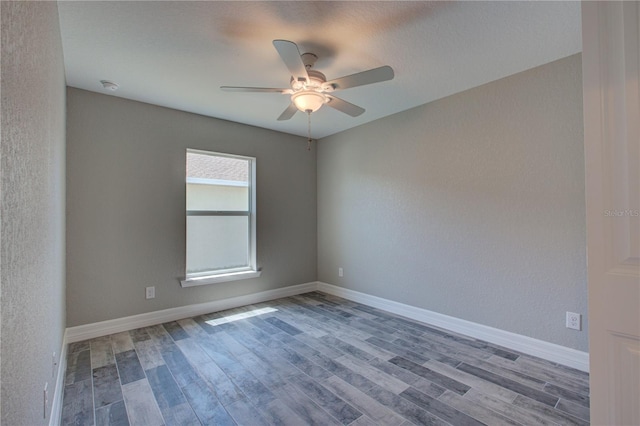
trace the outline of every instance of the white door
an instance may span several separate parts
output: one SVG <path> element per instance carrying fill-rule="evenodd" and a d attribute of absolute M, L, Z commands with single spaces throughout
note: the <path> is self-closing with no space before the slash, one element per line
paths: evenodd
<path fill-rule="evenodd" d="M 586 176 L 586 196 L 589 302 L 589 319 L 591 398 L 591 422 L 600 425 L 640 425 L 640 148 L 640 91 L 638 82 L 640 73 L 640 2 L 582 2 L 583 49 L 583 80 Z"/>

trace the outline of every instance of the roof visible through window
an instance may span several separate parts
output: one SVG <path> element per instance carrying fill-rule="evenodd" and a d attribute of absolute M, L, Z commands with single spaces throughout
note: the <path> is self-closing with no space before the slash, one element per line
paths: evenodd
<path fill-rule="evenodd" d="M 202 154 L 187 152 L 187 178 L 196 178 L 222 180 L 244 182 L 248 182 L 249 165 L 247 160 L 228 157 Z"/>

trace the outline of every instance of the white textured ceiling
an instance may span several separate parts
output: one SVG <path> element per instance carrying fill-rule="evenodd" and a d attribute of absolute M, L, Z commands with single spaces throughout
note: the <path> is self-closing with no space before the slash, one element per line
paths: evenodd
<path fill-rule="evenodd" d="M 290 121 L 275 120 L 290 102 L 286 95 L 267 93 L 237 93 L 220 91 L 221 85 L 287 88 L 290 75 L 272 44 L 273 39 L 286 39 L 297 43 L 302 53 L 311 52 L 320 57 L 314 67 L 331 79 L 389 64 L 395 71 L 395 80 L 339 91 L 336 95 L 367 110 L 363 115 L 353 118 L 325 106 L 312 115 L 312 137 L 319 138 L 453 94 L 581 51 L 580 2 L 339 2 L 317 1 L 278 2 L 94 1 L 59 1 L 59 10 L 67 84 L 74 87 L 304 136 L 307 132 L 307 116 L 298 112 Z M 114 81 L 121 86 L 117 92 L 106 92 L 99 83 L 103 79 Z"/>

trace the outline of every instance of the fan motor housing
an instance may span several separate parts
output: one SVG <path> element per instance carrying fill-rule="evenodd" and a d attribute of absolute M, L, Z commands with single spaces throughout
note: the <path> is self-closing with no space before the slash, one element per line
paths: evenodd
<path fill-rule="evenodd" d="M 319 86 L 326 82 L 326 78 L 324 74 L 318 71 L 314 70 L 308 70 L 308 74 L 310 82 L 309 81 L 310 85 L 314 85 L 314 83 L 318 85 Z"/>
<path fill-rule="evenodd" d="M 294 91 L 305 89 L 327 91 L 333 88 L 330 87 L 328 89 L 325 84 L 326 82 L 326 78 L 324 74 L 318 71 L 314 70 L 308 70 L 307 72 L 309 79 L 305 84 L 304 80 L 298 81 L 291 77 L 291 86 Z"/>

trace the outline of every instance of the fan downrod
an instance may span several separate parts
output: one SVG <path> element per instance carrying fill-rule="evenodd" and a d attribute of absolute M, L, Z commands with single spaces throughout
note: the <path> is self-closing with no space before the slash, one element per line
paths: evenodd
<path fill-rule="evenodd" d="M 301 57 L 302 61 L 306 69 L 308 70 L 312 68 L 316 62 L 318 58 L 316 54 L 310 53 L 305 53 L 301 55 Z"/>

